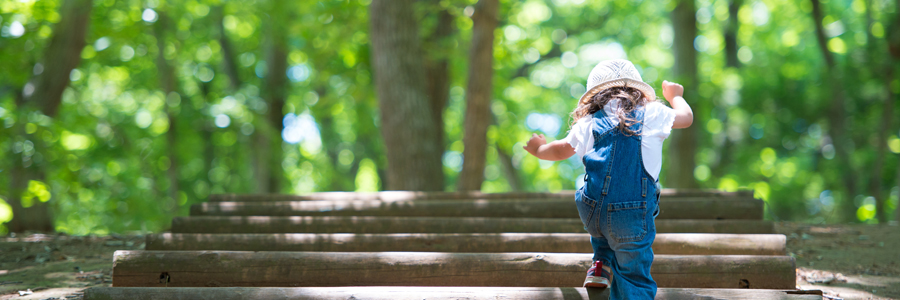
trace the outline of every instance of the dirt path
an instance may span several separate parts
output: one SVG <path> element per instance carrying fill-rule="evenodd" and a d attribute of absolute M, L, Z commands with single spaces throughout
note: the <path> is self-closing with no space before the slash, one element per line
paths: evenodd
<path fill-rule="evenodd" d="M 776 230 L 787 236 L 787 247 L 790 255 L 796 258 L 798 273 L 797 285 L 803 289 L 821 289 L 828 296 L 845 299 L 900 299 L 900 227 L 881 225 L 832 225 L 828 226 L 803 224 L 784 222 L 777 225 Z"/>
<path fill-rule="evenodd" d="M 79 299 L 81 289 L 94 286 L 109 286 L 111 282 L 110 273 L 112 266 L 112 257 L 115 250 L 124 249 L 143 249 L 143 236 L 118 236 L 94 237 L 90 236 L 78 237 L 59 235 L 32 234 L 25 236 L 0 238 L 0 299 Z M 20 295 L 19 291 L 23 291 L 25 295 Z"/>
<path fill-rule="evenodd" d="M 844 225 L 824 226 L 782 222 L 775 227 L 777 231 L 787 236 L 787 247 L 790 254 L 796 258 L 798 270 L 797 285 L 802 289 L 822 289 L 830 299 L 900 299 L 900 226 Z M 113 251 L 118 250 L 136 250 L 144 248 L 144 238 L 140 235 L 95 237 L 76 237 L 61 235 L 32 234 L 25 236 L 0 238 L 0 299 L 80 299 L 83 288 L 98 286 L 109 286 Z M 21 296 L 17 292 L 30 290 L 33 294 Z"/>

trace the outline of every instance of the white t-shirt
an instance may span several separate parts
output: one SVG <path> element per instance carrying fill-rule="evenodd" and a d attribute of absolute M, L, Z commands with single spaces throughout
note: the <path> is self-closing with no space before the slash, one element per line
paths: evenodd
<path fill-rule="evenodd" d="M 652 102 L 645 105 L 643 123 L 641 134 L 641 146 L 643 163 L 646 170 L 654 179 L 658 179 L 661 170 L 663 141 L 670 135 L 675 117 L 675 111 L 661 102 Z M 592 132 L 592 116 L 588 115 L 579 120 L 570 130 L 567 136 L 563 139 L 575 149 L 577 155 L 581 158 L 593 147 L 594 139 Z M 618 120 L 614 112 L 620 103 L 615 99 L 604 105 L 604 110 L 611 119 L 613 126 L 618 125 Z"/>

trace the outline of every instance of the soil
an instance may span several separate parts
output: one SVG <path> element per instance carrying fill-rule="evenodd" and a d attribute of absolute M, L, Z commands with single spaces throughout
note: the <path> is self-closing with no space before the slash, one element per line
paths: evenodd
<path fill-rule="evenodd" d="M 797 273 L 797 286 L 802 289 L 818 289 L 823 291 L 827 297 L 846 299 L 900 299 L 900 227 L 885 225 L 812 225 L 787 222 L 777 223 L 776 232 L 787 235 L 787 251 L 796 259 Z"/>
<path fill-rule="evenodd" d="M 20 235 L 10 234 L 11 236 L 0 238 L 0 299 L 80 299 L 82 290 L 89 287 L 111 285 L 112 256 L 115 250 L 136 250 L 144 248 L 144 237 L 140 235 L 83 236 L 77 236 L 37 234 Z"/>
<path fill-rule="evenodd" d="M 815 225 L 787 222 L 779 222 L 776 227 L 777 232 L 787 235 L 787 252 L 796 259 L 797 271 L 797 285 L 800 290 L 823 290 L 826 299 L 900 299 L 900 227 L 883 225 Z M 81 299 L 82 290 L 89 287 L 111 285 L 112 256 L 115 250 L 139 250 L 145 248 L 143 235 L 78 236 L 35 234 L 22 235 L 12 235 L 0 238 L 0 299 Z M 28 295 L 20 296 L 20 290 Z"/>

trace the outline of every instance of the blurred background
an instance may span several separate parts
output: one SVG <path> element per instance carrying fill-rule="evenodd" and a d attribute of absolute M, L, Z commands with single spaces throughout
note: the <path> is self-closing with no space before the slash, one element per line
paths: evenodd
<path fill-rule="evenodd" d="M 661 182 L 667 188 L 753 189 L 767 204 L 767 219 L 819 223 L 886 223 L 897 219 L 900 144 L 896 102 L 900 86 L 896 60 L 900 54 L 898 2 L 879 0 L 728 0 L 598 1 L 576 0 L 329 0 L 325 1 L 213 0 L 0 0 L 0 224 L 0 232 L 34 230 L 89 234 L 166 230 L 173 216 L 187 214 L 188 207 L 214 193 L 307 193 L 321 191 L 425 190 L 503 192 L 578 189 L 584 169 L 577 158 L 554 162 L 536 160 L 521 148 L 534 131 L 554 140 L 565 137 L 589 70 L 602 59 L 624 58 L 635 62 L 645 80 L 658 90 L 663 79 L 682 83 L 695 114 L 694 125 L 667 140 Z"/>

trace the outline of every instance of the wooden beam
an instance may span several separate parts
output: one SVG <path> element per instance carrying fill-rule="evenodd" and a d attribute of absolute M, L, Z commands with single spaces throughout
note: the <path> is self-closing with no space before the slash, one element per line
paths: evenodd
<path fill-rule="evenodd" d="M 115 251 L 113 264 L 113 287 L 155 287 L 262 286 L 275 287 L 356 286 L 496 286 L 519 287 L 562 287 L 577 286 L 584 280 L 585 272 L 591 263 L 591 254 L 555 253 L 456 253 L 434 252 L 254 252 L 232 251 Z M 795 262 L 791 256 L 744 256 L 740 255 L 698 256 L 657 255 L 650 270 L 659 287 L 726 288 L 767 288 L 778 289 L 795 288 Z"/>
<path fill-rule="evenodd" d="M 259 202 L 209 202 L 192 205 L 190 211 L 191 216 L 401 216 L 456 217 L 520 217 L 543 218 L 579 218 L 572 199 L 564 200 L 463 200 L 451 201 L 429 200 L 401 200 L 395 201 L 373 200 L 334 200 Z M 764 201 L 745 197 L 741 201 L 717 200 L 698 198 L 672 198 L 660 201 L 660 214 L 657 219 L 739 219 L 762 220 L 764 212 Z"/>
<path fill-rule="evenodd" d="M 343 252 L 408 251 L 425 252 L 542 252 L 569 253 L 590 253 L 589 235 L 585 233 L 513 233 L 463 234 L 261 234 L 180 234 L 165 233 L 146 236 L 146 250 L 193 251 L 202 250 L 257 251 L 320 251 Z M 700 255 L 786 255 L 784 235 L 778 234 L 657 234 L 653 249 L 656 254 Z"/>
<path fill-rule="evenodd" d="M 574 300 L 607 299 L 609 289 L 587 289 L 579 287 L 563 287 L 541 288 L 525 287 L 521 288 L 509 287 L 303 287 L 299 288 L 255 287 L 181 288 L 177 287 L 159 288 L 95 287 L 84 290 L 84 300 L 117 300 L 121 299 L 148 300 L 154 299 L 187 300 L 278 299 L 311 300 L 328 299 L 413 300 L 427 299 L 434 300 L 469 299 Z M 661 300 L 725 299 L 740 300 L 763 299 L 778 300 L 822 300 L 821 291 L 774 290 L 760 289 L 727 289 L 659 288 L 655 299 Z"/>
<path fill-rule="evenodd" d="M 389 191 L 365 193 L 349 192 L 323 192 L 304 195 L 269 194 L 214 194 L 209 196 L 209 201 L 291 201 L 314 200 L 437 200 L 482 199 L 544 199 L 555 198 L 573 200 L 575 191 L 569 190 L 557 192 L 519 192 L 497 193 L 485 193 L 476 191 L 470 192 L 427 192 L 405 191 Z M 695 197 L 714 198 L 753 197 L 753 191 L 747 191 L 727 192 L 715 190 L 667 189 L 662 189 L 660 198 L 675 197 Z"/>
<path fill-rule="evenodd" d="M 291 216 L 283 217 L 271 216 L 200 216 L 198 217 L 174 217 L 171 232 L 176 233 L 491 233 L 514 232 L 563 233 L 585 233 L 584 227 L 580 220 L 575 218 L 467 218 L 445 217 L 377 217 Z M 774 233 L 774 224 L 770 221 L 738 220 L 656 220 L 657 233 L 754 233 L 759 234 Z"/>

